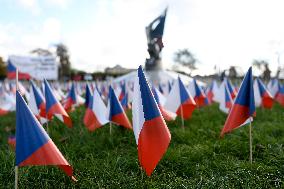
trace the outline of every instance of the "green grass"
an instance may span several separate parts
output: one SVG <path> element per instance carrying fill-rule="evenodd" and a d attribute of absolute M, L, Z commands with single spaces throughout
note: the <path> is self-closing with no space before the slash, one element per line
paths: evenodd
<path fill-rule="evenodd" d="M 186 127 L 184 132 L 180 127 L 181 119 L 168 123 L 172 138 L 170 145 L 167 152 L 156 168 L 151 177 L 147 177 L 145 173 L 141 171 L 137 157 L 137 150 L 133 132 L 114 126 L 110 137 L 108 125 L 91 133 L 86 130 L 82 122 L 84 111 L 83 107 L 72 113 L 71 115 L 75 128 L 69 129 L 57 120 L 52 121 L 50 128 L 50 135 L 53 140 L 67 160 L 73 167 L 78 182 L 74 183 L 58 167 L 46 166 L 20 167 L 19 172 L 20 177 L 19 184 L 20 188 L 283 188 L 284 174 L 284 117 L 283 108 L 276 104 L 272 110 L 257 109 L 257 116 L 253 123 L 253 164 L 249 164 L 249 142 L 247 126 L 240 128 L 220 139 L 219 135 L 227 116 L 220 112 L 216 104 L 195 111 L 191 119 L 185 122 Z M 7 145 L 7 137 L 14 132 L 15 120 L 15 114 L 10 114 L 0 118 L 0 188 L 14 188 L 14 166 L 15 152 Z"/>

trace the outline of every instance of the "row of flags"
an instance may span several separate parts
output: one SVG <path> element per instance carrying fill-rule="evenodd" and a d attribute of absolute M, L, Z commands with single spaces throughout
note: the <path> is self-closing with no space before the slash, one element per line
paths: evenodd
<path fill-rule="evenodd" d="M 42 90 L 31 81 L 28 104 L 27 105 L 21 94 L 20 90 L 16 91 L 16 166 L 37 165 L 56 165 L 63 169 L 67 175 L 76 180 L 73 176 L 72 168 L 64 158 L 41 125 L 56 117 L 64 123 L 70 128 L 72 127 L 72 122 L 68 114 L 71 111 L 77 106 L 85 104 L 86 110 L 83 121 L 89 131 L 93 131 L 108 123 L 113 123 L 122 126 L 127 129 L 133 130 L 136 141 L 138 152 L 138 157 L 140 164 L 145 170 L 147 175 L 150 176 L 167 149 L 171 139 L 171 135 L 165 120 L 169 121 L 173 120 L 178 116 L 184 119 L 189 119 L 193 111 L 197 108 L 216 101 L 229 110 L 227 119 L 220 135 L 222 137 L 227 133 L 243 125 L 252 121 L 253 116 L 255 116 L 255 107 L 258 103 L 267 109 L 272 107 L 273 98 L 266 87 L 259 78 L 253 81 L 252 72 L 250 68 L 244 78 L 239 90 L 231 85 L 231 84 L 226 78 L 219 87 L 214 82 L 205 91 L 194 79 L 192 85 L 194 90 L 190 92 L 179 77 L 170 85 L 171 89 L 165 98 L 162 91 L 148 83 L 141 66 L 140 66 L 132 86 L 123 85 L 119 96 L 110 84 L 108 91 L 108 98 L 106 98 L 97 86 L 93 87 L 86 85 L 86 97 L 85 102 L 79 100 L 75 84 L 73 83 L 62 105 L 54 93 L 54 88 L 44 79 Z M 132 126 L 124 110 L 130 108 L 122 105 L 125 97 L 132 92 Z M 107 107 L 105 104 L 105 99 L 107 99 Z M 15 142 L 11 137 L 10 142 Z M 274 96 L 278 96 L 279 90 Z M 221 102 L 222 97 L 225 103 Z"/>

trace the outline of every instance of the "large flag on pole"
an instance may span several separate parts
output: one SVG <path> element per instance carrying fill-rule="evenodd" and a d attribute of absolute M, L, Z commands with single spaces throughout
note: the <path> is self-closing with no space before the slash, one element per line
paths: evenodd
<path fill-rule="evenodd" d="M 16 93 L 16 166 L 41 165 L 55 165 L 59 167 L 69 176 L 74 180 L 76 180 L 73 176 L 73 169 L 66 160 L 53 142 L 40 124 L 35 117 L 31 111 L 18 91 Z"/>
<path fill-rule="evenodd" d="M 226 133 L 230 132 L 234 129 L 239 128 L 239 127 L 252 121 L 252 117 L 255 116 L 255 103 L 254 96 L 253 81 L 252 68 L 250 67 L 243 80 L 236 98 L 234 103 L 230 111 L 224 126 L 221 132 L 221 137 L 223 137 Z"/>
<path fill-rule="evenodd" d="M 169 130 L 162 116 L 161 115 L 160 111 L 147 82 L 141 66 L 138 69 L 138 74 L 135 79 L 133 105 L 132 111 L 133 117 L 133 128 L 136 140 L 138 151 L 138 157 L 141 165 L 145 170 L 147 175 L 150 176 L 158 163 L 163 156 L 167 149 L 171 139 L 171 135 Z"/>

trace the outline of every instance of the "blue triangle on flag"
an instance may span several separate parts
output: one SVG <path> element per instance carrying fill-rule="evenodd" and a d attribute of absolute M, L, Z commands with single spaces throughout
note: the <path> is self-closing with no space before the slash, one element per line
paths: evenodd
<path fill-rule="evenodd" d="M 157 107 L 156 103 L 149 86 L 147 82 L 141 66 L 139 66 L 138 71 L 138 75 L 140 88 L 141 96 L 143 107 L 144 116 L 145 120 L 150 120 L 159 116 L 160 116 L 160 113 Z"/>
<path fill-rule="evenodd" d="M 46 112 L 48 112 L 51 107 L 55 104 L 58 103 L 57 99 L 55 97 L 52 92 L 52 90 L 49 84 L 45 78 L 44 82 L 45 86 L 45 90 L 46 106 Z"/>
<path fill-rule="evenodd" d="M 254 92 L 253 85 L 253 81 L 252 68 L 250 67 L 243 80 L 239 90 L 238 94 L 236 98 L 235 104 L 238 104 L 249 107 L 249 114 L 252 115 L 254 114 L 255 110 Z"/>
<path fill-rule="evenodd" d="M 18 165 L 23 161 L 26 159 L 35 152 L 39 148 L 50 140 L 49 136 L 46 133 L 27 105 L 23 98 L 17 90 L 16 95 L 16 165 Z"/>

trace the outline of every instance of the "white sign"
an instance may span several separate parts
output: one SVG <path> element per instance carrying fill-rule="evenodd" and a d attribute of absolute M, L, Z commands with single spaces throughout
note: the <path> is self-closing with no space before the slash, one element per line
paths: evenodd
<path fill-rule="evenodd" d="M 39 56 L 35 57 L 21 56 L 9 56 L 9 61 L 21 72 L 30 74 L 32 78 L 40 80 L 46 79 L 51 80 L 57 80 L 58 78 L 58 65 L 56 62 L 55 57 L 51 56 Z"/>

